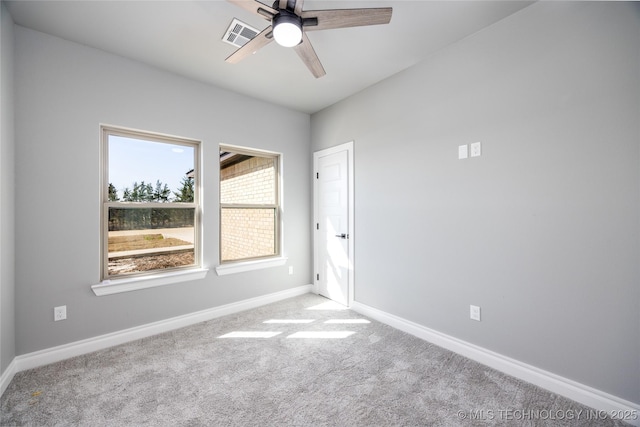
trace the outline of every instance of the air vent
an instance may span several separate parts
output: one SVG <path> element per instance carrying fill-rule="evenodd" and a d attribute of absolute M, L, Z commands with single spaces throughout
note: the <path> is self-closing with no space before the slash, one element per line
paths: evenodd
<path fill-rule="evenodd" d="M 237 47 L 241 47 L 245 45 L 248 41 L 255 37 L 259 32 L 257 29 L 251 27 L 245 23 L 234 18 L 226 32 L 222 40 L 227 43 L 231 44 Z"/>

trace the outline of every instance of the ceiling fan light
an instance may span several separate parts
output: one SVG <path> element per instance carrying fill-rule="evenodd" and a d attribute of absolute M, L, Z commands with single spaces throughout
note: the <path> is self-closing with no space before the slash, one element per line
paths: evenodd
<path fill-rule="evenodd" d="M 281 12 L 273 18 L 273 36 L 276 42 L 282 46 L 287 47 L 292 47 L 298 45 L 302 39 L 302 28 L 300 18 L 295 15 Z"/>

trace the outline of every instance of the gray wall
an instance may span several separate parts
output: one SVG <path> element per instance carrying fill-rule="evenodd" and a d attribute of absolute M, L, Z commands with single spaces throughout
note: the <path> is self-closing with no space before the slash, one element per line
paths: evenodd
<path fill-rule="evenodd" d="M 15 276 L 14 263 L 14 128 L 13 124 L 14 114 L 13 68 L 14 62 L 13 35 L 14 24 L 3 2 L 0 6 L 0 52 L 1 56 L 0 61 L 0 199 L 0 375 L 2 375 L 15 356 L 15 333 L 14 310 Z"/>
<path fill-rule="evenodd" d="M 308 284 L 311 278 L 310 207 L 310 115 L 288 110 L 176 76 L 117 56 L 17 26 L 15 32 L 16 92 L 15 114 L 16 160 L 16 351 L 18 355 L 213 307 Z M 100 252 L 99 247 L 100 202 L 99 195 L 99 123 L 117 125 L 203 140 L 203 195 L 204 265 L 213 268 L 218 262 L 218 143 L 224 143 L 282 152 L 284 162 L 284 249 L 296 274 L 289 276 L 287 266 L 220 277 L 212 269 L 203 280 L 101 297 L 95 296 L 89 287 L 99 281 Z M 53 307 L 67 305 L 68 320 L 53 323 Z M 264 132 L 275 124 L 287 122 L 287 133 Z"/>
<path fill-rule="evenodd" d="M 428 60 L 311 117 L 313 151 L 355 139 L 355 260 L 357 301 L 628 400 L 640 404 L 640 129 L 640 7 L 633 3 L 537 3 L 435 54 Z M 457 160 L 457 146 L 482 141 L 482 157 Z M 469 304 L 482 306 L 482 322 L 469 321 Z"/>

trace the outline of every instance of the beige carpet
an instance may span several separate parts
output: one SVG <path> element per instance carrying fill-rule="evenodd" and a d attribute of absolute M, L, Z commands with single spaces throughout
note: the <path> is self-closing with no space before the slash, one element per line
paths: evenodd
<path fill-rule="evenodd" d="M 17 374 L 2 397 L 0 425 L 61 426 L 384 426 L 536 425 L 611 426 L 624 424 L 595 416 L 588 408 L 544 390 L 508 376 L 348 310 L 338 310 L 329 300 L 310 294 L 269 305 Z"/>

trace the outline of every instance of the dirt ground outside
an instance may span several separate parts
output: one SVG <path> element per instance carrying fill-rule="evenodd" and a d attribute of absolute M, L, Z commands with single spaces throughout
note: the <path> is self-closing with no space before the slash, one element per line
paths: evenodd
<path fill-rule="evenodd" d="M 163 238 L 168 239 L 178 239 L 190 244 L 172 248 L 160 248 L 110 253 L 108 264 L 108 272 L 110 276 L 129 273 L 149 271 L 193 265 L 195 264 L 195 251 L 193 247 L 195 236 L 193 227 L 185 227 L 181 228 L 155 229 L 115 231 L 109 232 L 109 237 L 130 236 L 157 234 L 162 234 Z"/>
<path fill-rule="evenodd" d="M 109 260 L 108 265 L 109 275 L 115 275 L 129 273 L 157 270 L 161 270 L 169 268 L 194 265 L 195 261 L 194 250 L 189 251 L 173 252 L 174 253 L 147 255 L 119 258 Z"/>
<path fill-rule="evenodd" d="M 182 227 L 180 228 L 149 229 L 135 230 L 113 231 L 108 232 L 109 237 L 134 235 L 153 234 L 162 234 L 166 238 L 174 238 L 192 243 L 193 245 L 195 238 L 194 227 Z"/>

